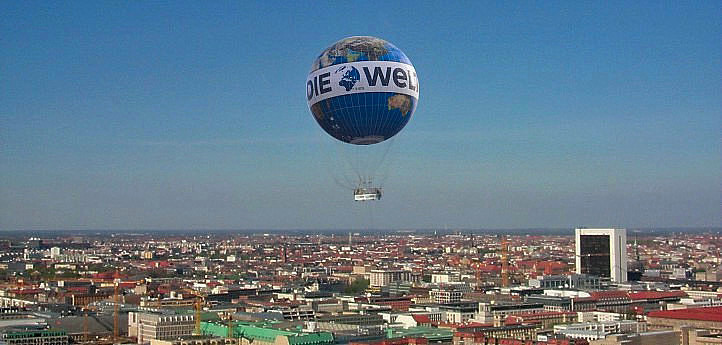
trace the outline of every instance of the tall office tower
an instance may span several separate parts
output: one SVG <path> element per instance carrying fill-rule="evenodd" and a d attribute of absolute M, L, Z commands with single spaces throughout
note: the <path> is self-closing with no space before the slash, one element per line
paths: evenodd
<path fill-rule="evenodd" d="M 576 246 L 576 272 L 579 274 L 589 274 L 601 277 L 609 278 L 614 282 L 623 282 L 627 280 L 627 268 L 626 229 L 593 229 L 575 228 Z"/>

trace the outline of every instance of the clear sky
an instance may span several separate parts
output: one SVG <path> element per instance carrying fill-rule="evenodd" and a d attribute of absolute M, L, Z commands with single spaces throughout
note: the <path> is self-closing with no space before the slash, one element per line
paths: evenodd
<path fill-rule="evenodd" d="M 509 228 L 594 226 L 661 227 L 722 225 L 722 1 L 710 1 L 378 2 L 171 1 L 163 2 L 94 1 L 1 1 L 0 6 L 0 229 L 220 229 Z M 383 199 L 370 207 L 353 203 L 351 192 L 334 183 L 337 144 L 317 126 L 306 106 L 304 82 L 313 59 L 329 44 L 353 34 L 383 37 L 404 51 L 416 67 L 421 87 L 419 106 L 410 122 L 394 141 Z"/>

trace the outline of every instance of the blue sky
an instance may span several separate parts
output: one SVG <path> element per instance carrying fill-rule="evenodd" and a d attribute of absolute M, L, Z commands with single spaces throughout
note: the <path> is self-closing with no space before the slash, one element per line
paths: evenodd
<path fill-rule="evenodd" d="M 722 225 L 722 43 L 722 3 L 715 1 L 681 2 L 303 2 L 56 2 L 0 2 L 0 229 L 220 229 L 509 228 L 596 226 L 657 227 Z M 373 205 L 355 205 L 350 192 L 338 186 L 338 145 L 317 126 L 306 106 L 304 84 L 311 63 L 321 50 L 339 39 L 354 35 L 379 36 L 401 48 L 415 65 L 421 86 L 420 103 L 408 126 L 394 139 L 383 200 Z"/>

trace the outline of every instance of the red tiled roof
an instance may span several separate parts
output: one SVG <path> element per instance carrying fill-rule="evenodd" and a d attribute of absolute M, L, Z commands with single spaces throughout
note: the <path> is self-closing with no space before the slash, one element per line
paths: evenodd
<path fill-rule="evenodd" d="M 688 295 L 683 291 L 676 290 L 678 291 L 644 291 L 630 292 L 629 296 L 632 300 L 649 299 L 657 299 L 668 298 L 681 297 L 685 297 Z"/>
<path fill-rule="evenodd" d="M 418 323 L 423 324 L 430 324 L 431 322 L 430 317 L 429 319 L 428 315 L 417 314 L 413 314 L 412 316 L 414 320 Z"/>
<path fill-rule="evenodd" d="M 542 311 L 544 312 L 530 313 L 523 313 L 513 314 L 514 316 L 530 318 L 536 317 L 551 316 L 565 316 L 563 315 L 571 316 L 576 315 L 576 312 L 566 311 Z"/>
<path fill-rule="evenodd" d="M 592 297 L 598 300 L 600 299 L 619 298 L 627 298 L 629 297 L 627 291 L 617 290 L 613 290 L 611 291 L 598 291 L 592 292 L 590 293 L 591 297 Z"/>
<path fill-rule="evenodd" d="M 99 279 L 112 279 L 113 277 L 114 272 L 111 272 L 110 271 L 106 272 L 97 273 L 90 275 L 94 278 Z"/>
<path fill-rule="evenodd" d="M 13 293 L 16 295 L 27 295 L 38 294 L 44 291 L 45 290 L 37 289 L 22 289 L 18 290 L 13 290 L 7 291 Z"/>
<path fill-rule="evenodd" d="M 172 264 L 168 261 L 164 260 L 162 261 L 156 261 L 152 263 L 153 267 L 170 267 Z"/>
<path fill-rule="evenodd" d="M 479 265 L 481 266 L 477 266 L 477 269 L 483 272 L 500 272 L 501 270 L 501 266 L 499 265 Z"/>
<path fill-rule="evenodd" d="M 511 315 L 507 316 L 503 324 L 508 326 L 511 325 L 519 325 L 522 323 L 521 318 Z M 537 323 L 539 323 L 538 320 Z"/>
<path fill-rule="evenodd" d="M 438 323 L 438 327 L 445 328 L 455 328 L 460 331 L 464 329 L 470 329 L 482 327 L 493 327 L 493 323 L 480 323 L 476 322 L 464 323 L 442 322 L 439 322 L 441 323 Z"/>
<path fill-rule="evenodd" d="M 675 310 L 659 311 L 653 311 L 648 313 L 647 316 L 650 317 L 687 320 L 704 321 L 722 322 L 722 307 L 706 307 L 702 308 L 692 308 Z"/>
<path fill-rule="evenodd" d="M 127 281 L 125 282 L 119 282 L 119 284 L 118 284 L 120 288 L 135 288 L 136 284 L 137 285 L 135 281 Z"/>

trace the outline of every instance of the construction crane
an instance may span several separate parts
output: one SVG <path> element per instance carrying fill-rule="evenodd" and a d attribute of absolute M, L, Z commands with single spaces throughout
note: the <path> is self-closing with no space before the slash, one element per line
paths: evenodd
<path fill-rule="evenodd" d="M 88 312 L 87 308 L 83 308 L 84 313 L 83 318 L 83 341 L 86 343 L 90 342 L 89 341 L 89 327 Z"/>
<path fill-rule="evenodd" d="M 202 300 L 200 297 L 196 296 L 196 300 L 194 306 L 195 311 L 194 318 L 195 325 L 194 332 L 195 335 L 201 335 L 201 316 Z"/>
<path fill-rule="evenodd" d="M 90 332 L 89 327 L 90 329 L 89 318 L 89 313 L 97 313 L 97 307 L 91 303 L 87 303 L 82 307 L 83 317 L 82 323 L 83 329 L 83 343 L 90 343 Z"/>
<path fill-rule="evenodd" d="M 195 321 L 194 335 L 201 335 L 201 313 L 204 296 L 199 292 L 191 289 L 190 292 L 195 297 L 194 310 L 194 323 Z"/>
<path fill-rule="evenodd" d="M 509 287 L 509 276 L 508 253 L 508 248 L 509 244 L 505 235 L 502 235 L 501 246 L 501 257 L 502 263 L 501 261 L 502 267 L 501 271 L 502 279 L 502 287 Z"/>
<path fill-rule="evenodd" d="M 232 314 L 229 314 L 228 318 L 227 333 L 227 338 L 232 339 L 233 337 L 233 319 Z"/>
<path fill-rule="evenodd" d="M 114 277 L 114 291 L 113 300 L 114 304 L 113 309 L 114 307 L 113 318 L 113 342 L 117 343 L 119 339 L 119 308 L 120 300 L 119 302 L 120 279 L 120 273 L 116 270 Z"/>

